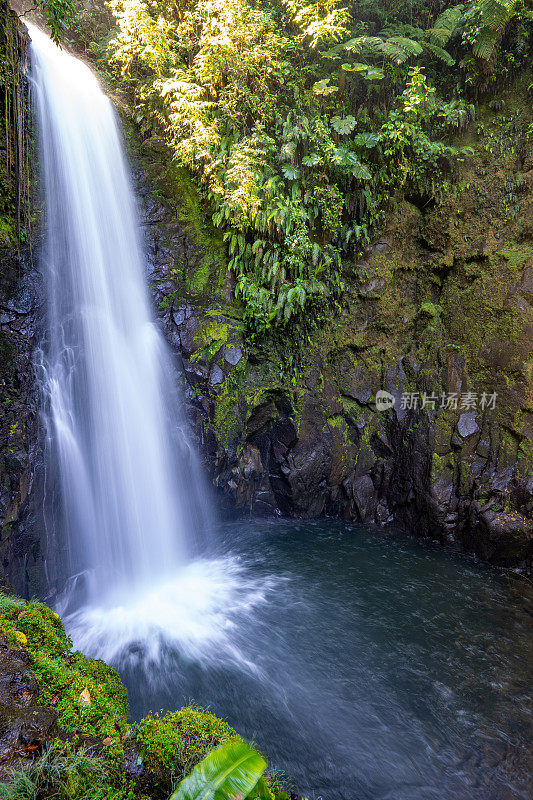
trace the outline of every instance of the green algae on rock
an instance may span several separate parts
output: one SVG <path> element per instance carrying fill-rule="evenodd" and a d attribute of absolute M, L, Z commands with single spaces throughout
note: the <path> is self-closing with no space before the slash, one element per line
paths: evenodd
<path fill-rule="evenodd" d="M 27 602 L 10 596 L 0 595 L 0 628 L 9 644 L 19 646 L 29 655 L 31 668 L 39 687 L 37 699 L 38 704 L 54 708 L 59 716 L 62 730 L 103 738 L 110 737 L 117 741 L 127 728 L 127 694 L 116 671 L 102 662 L 91 659 L 72 649 L 72 644 L 58 615 L 43 604 L 35 601 Z"/>

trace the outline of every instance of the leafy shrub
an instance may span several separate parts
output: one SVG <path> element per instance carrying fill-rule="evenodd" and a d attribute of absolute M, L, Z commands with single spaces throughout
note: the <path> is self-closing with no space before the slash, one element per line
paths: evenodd
<path fill-rule="evenodd" d="M 164 775 L 169 775 L 172 780 L 180 780 L 214 748 L 229 740 L 240 740 L 236 733 L 226 722 L 199 708 L 186 707 L 174 712 L 168 713 L 162 716 L 150 714 L 139 723 L 137 740 L 144 758 L 148 761 L 152 768 Z"/>
<path fill-rule="evenodd" d="M 221 229 L 228 248 L 230 270 L 236 275 L 235 292 L 245 305 L 244 321 L 250 333 L 261 334 L 311 325 L 343 293 L 343 264 L 355 261 L 380 223 L 387 203 L 399 187 L 431 199 L 447 188 L 457 153 L 445 140 L 452 130 L 464 128 L 476 114 L 459 95 L 488 68 L 476 66 L 495 51 L 509 28 L 529 14 L 521 0 L 477 0 L 455 5 L 414 2 L 405 9 L 387 0 L 366 0 L 350 9 L 337 0 L 276 0 L 272 2 L 244 0 L 182 0 L 174 5 L 158 0 L 109 0 L 119 31 L 111 45 L 112 61 L 131 91 L 137 122 L 148 139 L 164 132 L 177 161 L 195 174 L 212 209 L 213 222 Z M 521 58 L 525 64 L 528 33 Z"/>

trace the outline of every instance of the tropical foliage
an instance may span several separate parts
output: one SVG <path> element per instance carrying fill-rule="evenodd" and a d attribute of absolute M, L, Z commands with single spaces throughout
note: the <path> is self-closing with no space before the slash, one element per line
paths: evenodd
<path fill-rule="evenodd" d="M 478 0 L 451 6 L 440 0 L 399 4 L 384 0 L 361 0 L 349 6 L 337 0 L 258 0 L 164 0 L 109 0 L 119 31 L 112 45 L 113 60 L 122 80 L 127 82 L 135 104 L 137 121 L 147 139 L 164 132 L 177 160 L 199 178 L 215 224 L 224 232 L 237 295 L 243 299 L 248 330 L 259 333 L 297 323 L 301 327 L 319 318 L 325 307 L 341 298 L 345 264 L 354 264 L 381 220 L 385 205 L 399 188 L 418 202 L 427 203 L 448 187 L 458 154 L 448 140 L 454 129 L 464 127 L 476 114 L 471 101 L 482 82 L 486 89 L 489 74 L 498 74 L 497 52 L 512 53 L 515 67 L 525 62 L 530 46 L 528 23 L 532 13 L 522 0 Z"/>
<path fill-rule="evenodd" d="M 223 744 L 208 754 L 181 783 L 170 800 L 222 800 L 233 798 L 253 798 L 269 800 L 272 796 L 261 776 L 266 769 L 267 763 L 261 755 L 240 739 L 235 739 Z"/>
<path fill-rule="evenodd" d="M 43 15 L 51 37 L 55 42 L 60 43 L 64 36 L 66 31 L 76 12 L 76 8 L 74 0 L 35 0 L 35 5 L 37 9 L 41 10 Z"/>

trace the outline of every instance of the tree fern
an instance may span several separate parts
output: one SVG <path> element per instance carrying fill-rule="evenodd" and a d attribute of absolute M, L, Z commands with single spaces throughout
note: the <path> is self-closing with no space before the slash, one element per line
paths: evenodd
<path fill-rule="evenodd" d="M 389 38 L 385 41 L 384 45 L 396 47 L 405 52 L 407 58 L 411 56 L 417 56 L 421 54 L 423 50 L 422 45 L 418 42 L 404 36 L 394 36 Z"/>
<path fill-rule="evenodd" d="M 398 25 L 391 25 L 379 32 L 379 36 L 362 36 L 354 38 L 327 51 L 324 55 L 330 58 L 338 58 L 342 50 L 346 50 L 359 57 L 365 57 L 371 60 L 381 59 L 385 58 L 397 64 L 402 64 L 412 58 L 417 58 L 425 51 L 450 66 L 454 65 L 454 58 L 441 46 L 441 42 L 445 43 L 446 37 L 440 29 L 440 38 L 434 34 L 433 28 L 428 31 L 408 25 Z M 365 64 L 357 64 L 357 69 L 342 65 L 346 71 L 364 71 Z M 452 35 L 448 32 L 448 38 Z"/>
<path fill-rule="evenodd" d="M 437 58 L 448 66 L 454 66 L 455 61 L 447 50 L 431 42 L 424 42 L 424 49 L 428 50 Z"/>
<path fill-rule="evenodd" d="M 419 41 L 424 37 L 425 31 L 421 28 L 406 24 L 400 24 L 397 23 L 388 25 L 378 33 L 382 38 L 399 37 L 406 37 L 413 40 Z"/>
<path fill-rule="evenodd" d="M 447 44 L 457 30 L 463 18 L 464 6 L 462 3 L 448 8 L 438 17 L 433 26 L 426 31 L 431 43 L 442 48 Z"/>
<path fill-rule="evenodd" d="M 489 60 L 493 52 L 499 38 L 503 32 L 507 24 L 514 14 L 517 4 L 517 0 L 479 0 L 478 4 L 480 15 L 480 31 L 473 48 L 473 51 L 475 55 L 485 60 Z"/>

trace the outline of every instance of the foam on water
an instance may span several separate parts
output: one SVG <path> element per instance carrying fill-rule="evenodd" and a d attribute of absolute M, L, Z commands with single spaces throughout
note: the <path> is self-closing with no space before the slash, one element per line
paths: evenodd
<path fill-rule="evenodd" d="M 65 623 L 76 648 L 123 668 L 139 665 L 152 682 L 158 679 L 168 658 L 178 654 L 181 659 L 198 661 L 205 667 L 211 664 L 232 663 L 240 668 L 257 672 L 256 667 L 246 657 L 239 644 L 237 635 L 239 624 L 245 617 L 249 623 L 259 606 L 265 603 L 272 590 L 279 584 L 280 580 L 273 577 L 251 577 L 245 564 L 237 558 L 229 557 L 216 559 L 200 559 L 190 563 L 160 584 L 141 588 L 133 597 L 116 598 L 114 604 L 88 605 L 66 617 Z"/>

